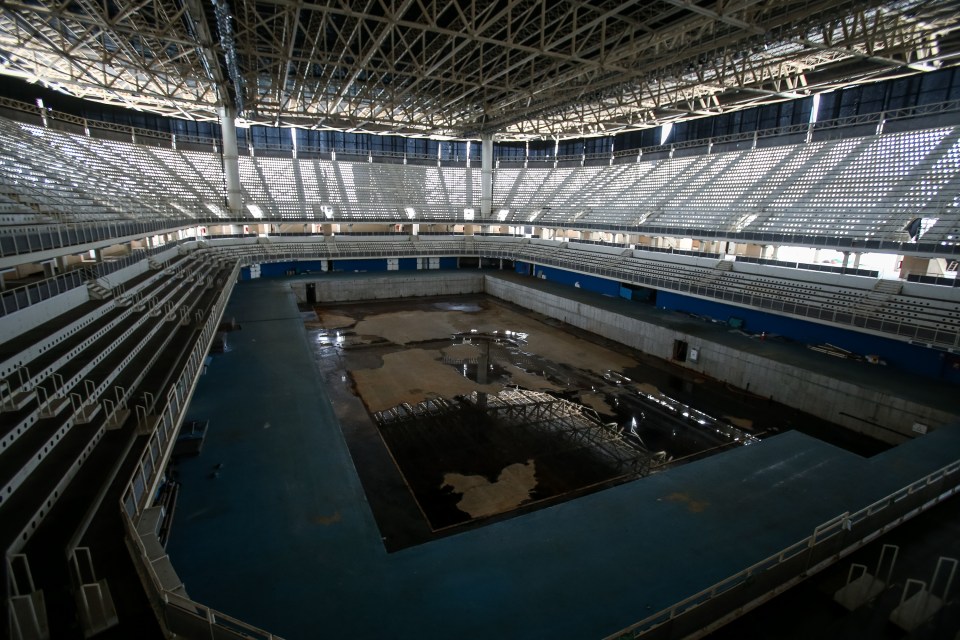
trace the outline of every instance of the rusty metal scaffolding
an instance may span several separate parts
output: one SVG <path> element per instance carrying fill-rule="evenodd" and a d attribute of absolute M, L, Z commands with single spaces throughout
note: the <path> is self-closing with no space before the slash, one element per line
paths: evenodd
<path fill-rule="evenodd" d="M 528 441 L 542 448 L 544 442 L 550 443 L 547 454 L 575 451 L 590 452 L 614 468 L 617 476 L 646 476 L 662 459 L 661 454 L 650 452 L 626 440 L 616 424 L 604 424 L 592 410 L 575 403 L 540 392 L 518 389 L 506 389 L 496 394 L 472 393 L 453 401 L 441 398 L 428 400 L 415 405 L 405 404 L 373 414 L 377 424 L 390 447 L 405 456 L 431 455 L 441 457 L 452 448 L 463 448 L 465 442 L 474 443 L 481 441 L 484 427 L 492 422 L 513 428 L 519 448 Z"/>

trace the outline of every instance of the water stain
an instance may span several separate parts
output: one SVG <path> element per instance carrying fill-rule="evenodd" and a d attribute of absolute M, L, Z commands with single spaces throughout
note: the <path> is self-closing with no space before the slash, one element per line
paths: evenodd
<path fill-rule="evenodd" d="M 525 463 L 517 463 L 505 467 L 494 482 L 483 476 L 477 475 L 464 475 L 457 473 L 448 473 L 444 475 L 444 481 L 440 488 L 451 487 L 454 493 L 463 495 L 456 507 L 474 518 L 489 516 L 511 510 L 530 499 L 530 494 L 537 485 L 535 464 L 535 460 L 529 460 Z"/>
<path fill-rule="evenodd" d="M 316 524 L 327 526 L 340 522 L 343 519 L 339 510 L 333 514 L 329 516 L 314 516 L 312 520 Z"/>
<path fill-rule="evenodd" d="M 721 418 L 737 427 L 747 430 L 753 430 L 754 420 L 747 418 L 742 418 L 726 415 Z"/>
<path fill-rule="evenodd" d="M 678 502 L 686 504 L 688 509 L 692 513 L 701 513 L 709 506 L 708 502 L 694 499 L 686 493 L 676 492 L 666 496 L 666 500 L 673 502 Z"/>

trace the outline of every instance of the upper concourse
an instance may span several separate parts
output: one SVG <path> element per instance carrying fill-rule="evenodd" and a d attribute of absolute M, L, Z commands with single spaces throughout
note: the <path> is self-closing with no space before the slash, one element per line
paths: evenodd
<path fill-rule="evenodd" d="M 83 103 L 29 87 L 18 87 L 17 98 L 40 93 L 33 103 L 10 99 L 3 103 L 7 183 L 3 212 L 7 230 L 36 223 L 86 223 L 116 220 L 169 221 L 171 229 L 232 222 L 254 226 L 257 234 L 292 230 L 266 226 L 280 224 L 325 225 L 325 232 L 396 230 L 389 225 L 406 225 L 409 232 L 497 233 L 700 250 L 739 253 L 751 245 L 750 257 L 768 257 L 779 246 L 821 247 L 854 253 L 881 252 L 934 258 L 957 253 L 960 177 L 956 172 L 960 116 L 960 71 L 946 70 L 615 136 L 516 143 L 492 141 L 484 168 L 481 142 L 262 127 L 238 127 L 236 152 L 223 141 L 220 125 L 172 120 Z M 61 171 L 72 164 L 74 175 Z"/>

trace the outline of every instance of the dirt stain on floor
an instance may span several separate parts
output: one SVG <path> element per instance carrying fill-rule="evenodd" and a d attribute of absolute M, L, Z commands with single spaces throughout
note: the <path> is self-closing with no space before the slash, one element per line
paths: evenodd
<path fill-rule="evenodd" d="M 403 403 L 415 404 L 434 397 L 451 397 L 468 394 L 474 391 L 497 393 L 504 386 L 500 383 L 481 385 L 461 375 L 451 366 L 440 361 L 441 352 L 437 350 L 408 349 L 403 351 L 383 355 L 383 366 L 372 369 L 357 369 L 351 371 L 357 393 L 371 412 L 383 411 Z"/>
<path fill-rule="evenodd" d="M 336 329 L 340 329 L 352 326 L 356 322 L 355 318 L 343 315 L 328 313 L 322 312 L 322 310 L 318 312 L 318 319 L 315 321 L 309 321 L 305 323 L 308 328 L 316 328 L 332 330 Z"/>
<path fill-rule="evenodd" d="M 686 493 L 678 492 L 667 495 L 665 499 L 672 502 L 677 502 L 686 504 L 688 510 L 692 513 L 701 513 L 709 506 L 709 502 L 694 499 Z"/>
<path fill-rule="evenodd" d="M 504 367 L 510 375 L 511 383 L 526 389 L 537 391 L 562 391 L 566 388 L 556 384 L 538 374 L 528 372 L 513 364 L 509 363 L 503 363 Z"/>
<path fill-rule="evenodd" d="M 511 510 L 530 499 L 530 494 L 537 485 L 535 461 L 529 460 L 525 463 L 515 463 L 504 468 L 494 483 L 482 475 L 464 475 L 457 473 L 446 473 L 441 488 L 451 487 L 454 493 L 461 494 L 461 498 L 456 507 L 474 518 L 489 516 Z"/>
<path fill-rule="evenodd" d="M 340 511 L 336 511 L 335 513 L 329 516 L 314 516 L 313 519 L 314 523 L 324 526 L 328 526 L 340 522 L 342 518 Z"/>
<path fill-rule="evenodd" d="M 611 415 L 615 414 L 615 410 L 607 401 L 605 396 L 601 394 L 589 392 L 580 392 L 579 397 L 580 403 L 584 405 L 592 408 L 600 414 L 605 415 Z"/>
<path fill-rule="evenodd" d="M 639 391 L 643 393 L 651 395 L 657 397 L 661 395 L 660 391 L 655 385 L 648 383 L 642 382 L 634 383 L 634 387 Z"/>
<path fill-rule="evenodd" d="M 396 344 L 400 345 L 447 337 L 461 330 L 459 326 L 462 322 L 462 312 L 435 312 L 419 310 L 401 311 L 372 315 L 358 322 L 355 329 L 357 333 L 380 336 Z"/>
<path fill-rule="evenodd" d="M 752 431 L 754 422 L 752 419 L 736 417 L 725 415 L 721 418 L 733 425 L 745 430 Z"/>

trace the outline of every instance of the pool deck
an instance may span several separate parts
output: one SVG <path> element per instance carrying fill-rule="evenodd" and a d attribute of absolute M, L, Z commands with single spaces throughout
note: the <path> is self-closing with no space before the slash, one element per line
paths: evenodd
<path fill-rule="evenodd" d="M 761 442 L 571 501 L 393 553 L 387 554 L 307 343 L 307 335 L 287 280 L 265 280 L 239 284 L 225 313 L 243 327 L 228 335 L 229 352 L 217 355 L 197 387 L 187 418 L 211 420 L 203 455 L 179 463 L 180 498 L 168 552 L 191 598 L 286 638 L 596 638 L 611 634 L 716 582 L 809 535 L 817 525 L 843 512 L 857 510 L 960 457 L 960 427 L 944 428 L 867 459 L 793 431 Z M 223 464 L 218 477 L 211 477 L 215 464 Z"/>

